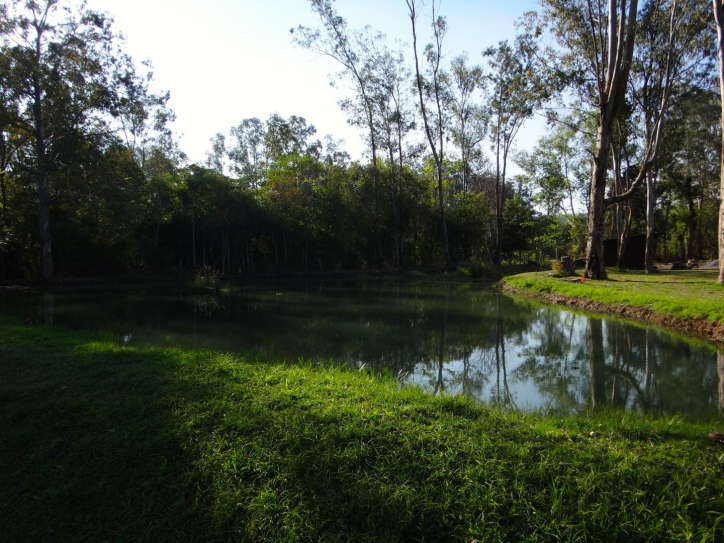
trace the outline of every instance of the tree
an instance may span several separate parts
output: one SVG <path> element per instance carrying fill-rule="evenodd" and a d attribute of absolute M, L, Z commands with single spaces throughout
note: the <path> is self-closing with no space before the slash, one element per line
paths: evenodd
<path fill-rule="evenodd" d="M 647 234 L 645 266 L 647 273 L 653 273 L 655 248 L 654 225 L 655 190 L 654 185 L 659 151 L 664 133 L 664 125 L 671 103 L 688 88 L 709 77 L 708 48 L 704 46 L 704 39 L 707 33 L 706 14 L 697 3 L 688 5 L 677 0 L 651 0 L 643 6 L 638 24 L 638 43 L 633 59 L 630 82 L 632 100 L 638 107 L 638 112 L 643 152 L 638 164 L 638 174 L 628 192 L 606 200 L 607 205 L 626 198 L 642 179 L 646 179 L 647 195 Z"/>
<path fill-rule="evenodd" d="M 694 258 L 706 258 L 709 252 L 715 259 L 718 251 L 716 230 L 718 221 L 719 185 L 719 164 L 710 158 L 719 154 L 721 145 L 721 130 L 719 114 L 721 106 L 718 89 L 712 87 L 715 81 L 711 81 L 709 88 L 694 88 L 685 90 L 672 105 L 665 129 L 665 135 L 660 153 L 658 169 L 661 173 L 657 191 L 663 201 L 657 207 L 663 211 L 657 220 L 660 252 L 666 253 L 668 239 L 674 228 L 671 211 L 676 211 L 677 204 L 685 203 L 687 211 L 686 221 L 687 231 L 685 259 Z"/>
<path fill-rule="evenodd" d="M 717 29 L 717 46 L 719 65 L 719 74 L 721 99 L 722 145 L 722 152 L 720 157 L 721 165 L 720 179 L 721 185 L 720 195 L 721 201 L 720 205 L 718 241 L 720 274 L 719 272 L 718 283 L 724 285 L 724 5 L 721 0 L 713 0 L 715 21 Z"/>
<path fill-rule="evenodd" d="M 302 47 L 331 58 L 343 66 L 342 75 L 353 82 L 355 95 L 353 100 L 345 100 L 341 102 L 342 108 L 350 115 L 349 122 L 354 125 L 364 125 L 367 129 L 372 158 L 372 163 L 375 185 L 375 227 L 377 235 L 378 267 L 382 265 L 382 250 L 379 231 L 379 173 L 377 169 L 377 160 L 378 138 L 375 120 L 375 105 L 371 87 L 373 83 L 371 73 L 374 61 L 365 53 L 373 49 L 370 42 L 383 39 L 381 33 L 371 37 L 368 30 L 362 31 L 349 30 L 345 19 L 336 13 L 333 6 L 334 0 L 310 0 L 312 10 L 319 18 L 322 25 L 322 31 L 301 26 L 291 30 L 294 42 Z"/>
<path fill-rule="evenodd" d="M 432 7 L 432 25 L 434 41 L 425 48 L 426 57 L 428 64 L 428 78 L 426 82 L 423 77 L 418 56 L 416 24 L 419 14 L 417 10 L 416 0 L 406 0 L 412 27 L 416 82 L 425 132 L 435 162 L 437 182 L 439 210 L 446 263 L 449 270 L 453 265 L 450 251 L 445 212 L 445 206 L 443 184 L 443 146 L 445 126 L 443 115 L 443 103 L 445 99 L 444 76 L 441 70 L 442 52 L 442 45 L 447 29 L 445 18 L 436 15 L 437 4 L 433 1 Z M 431 120 L 426 103 L 426 98 L 434 103 L 436 118 Z"/>
<path fill-rule="evenodd" d="M 307 141 L 316 133 L 315 125 L 307 125 L 306 119 L 293 115 L 286 119 L 277 114 L 272 114 L 266 122 L 266 132 L 264 138 L 264 146 L 268 161 L 276 161 L 287 155 L 305 155 L 318 157 L 321 151 L 321 143 L 317 140 L 311 142 Z"/>
<path fill-rule="evenodd" d="M 103 14 L 85 9 L 85 4 L 73 10 L 61 0 L 44 0 L 34 1 L 12 0 L 0 13 L 0 55 L 3 59 L 0 86 L 9 90 L 8 97 L 18 114 L 12 124 L 32 142 L 32 169 L 37 191 L 39 237 L 41 248 L 41 276 L 50 280 L 54 275 L 50 213 L 51 200 L 54 195 L 54 178 L 59 166 L 60 155 L 65 152 L 85 134 L 108 131 L 112 115 L 118 116 L 119 97 L 130 88 L 131 79 L 113 76 L 125 64 L 119 61 L 118 39 L 112 28 L 112 20 Z"/>
<path fill-rule="evenodd" d="M 479 66 L 468 66 L 468 58 L 466 53 L 454 58 L 451 63 L 450 78 L 450 97 L 452 113 L 455 120 L 455 125 L 452 131 L 453 140 L 459 148 L 461 153 L 461 167 L 462 187 L 463 193 L 468 191 L 468 175 L 471 156 L 474 152 L 476 147 L 486 136 L 485 116 L 483 108 L 473 102 L 476 93 L 483 85 L 483 69 Z"/>
<path fill-rule="evenodd" d="M 266 130 L 263 122 L 257 118 L 244 119 L 237 127 L 232 127 L 230 133 L 233 140 L 233 146 L 227 151 L 231 162 L 231 168 L 235 174 L 244 180 L 253 189 L 258 187 L 262 179 L 264 164 L 264 144 L 266 137 Z"/>
<path fill-rule="evenodd" d="M 597 111 L 598 117 L 595 147 L 593 153 L 593 167 L 590 190 L 590 201 L 586 250 L 586 277 L 593 279 L 603 279 L 607 277 L 604 265 L 603 248 L 605 205 L 605 194 L 612 136 L 615 123 L 624 102 L 633 55 L 638 7 L 638 0 L 609 0 L 605 3 L 588 0 L 543 0 L 546 19 L 552 23 L 554 33 L 562 47 L 566 49 L 563 60 L 571 75 L 571 81 L 576 82 L 584 100 L 591 103 Z"/>
<path fill-rule="evenodd" d="M 400 200 L 400 193 L 402 189 L 403 169 L 403 138 L 414 125 L 408 118 L 412 116 L 408 109 L 405 95 L 406 85 L 409 81 L 409 71 L 406 67 L 402 51 L 393 52 L 383 46 L 378 48 L 374 42 L 375 50 L 367 52 L 373 63 L 371 91 L 376 108 L 378 130 L 382 147 L 388 151 L 389 166 L 386 170 L 389 180 L 394 226 L 393 232 L 394 242 L 394 266 L 399 267 L 403 261 Z M 398 156 L 399 164 L 395 159 L 395 152 Z"/>
<path fill-rule="evenodd" d="M 523 169 L 524 175 L 520 176 L 522 181 L 532 186 L 535 192 L 533 201 L 543 205 L 548 215 L 562 213 L 569 219 L 576 218 L 576 209 L 575 200 L 583 197 L 590 173 L 587 168 L 588 158 L 585 154 L 587 142 L 581 138 L 580 127 L 573 116 L 569 116 L 562 122 L 557 122 L 546 136 L 540 139 L 533 150 L 529 152 L 524 151 L 517 154 L 515 158 L 516 163 Z"/>
<path fill-rule="evenodd" d="M 206 152 L 206 160 L 205 162 L 207 167 L 219 174 L 224 175 L 225 169 L 225 161 L 227 153 L 226 146 L 226 138 L 222 133 L 218 133 L 210 139 L 211 146 L 211 150 Z"/>
<path fill-rule="evenodd" d="M 490 71 L 487 78 L 489 100 L 487 116 L 491 127 L 490 134 L 496 159 L 496 182 L 495 187 L 497 231 L 496 235 L 495 264 L 502 264 L 503 242 L 503 220 L 505 208 L 505 188 L 508 157 L 518 132 L 526 120 L 532 116 L 536 108 L 546 100 L 548 95 L 547 85 L 540 66 L 537 62 L 538 49 L 535 30 L 518 36 L 513 47 L 506 41 L 500 43 L 498 47 L 488 49 L 483 53 L 489 59 Z"/>
<path fill-rule="evenodd" d="M 535 237 L 537 227 L 536 222 L 535 211 L 530 203 L 526 201 L 516 193 L 512 198 L 506 201 L 505 216 L 505 220 L 503 224 L 503 235 L 506 241 L 506 250 L 511 254 L 515 252 L 524 252 L 529 250 Z"/>

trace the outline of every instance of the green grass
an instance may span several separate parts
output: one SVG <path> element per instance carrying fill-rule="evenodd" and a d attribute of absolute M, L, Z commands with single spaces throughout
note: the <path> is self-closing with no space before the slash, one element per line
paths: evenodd
<path fill-rule="evenodd" d="M 608 304 L 623 305 L 650 309 L 661 314 L 682 318 L 695 318 L 716 321 L 724 321 L 724 287 L 716 284 L 717 270 L 662 271 L 650 276 L 638 271 L 609 271 L 609 280 L 603 281 L 572 282 L 549 276 L 547 272 L 528 273 L 506 277 L 504 282 L 514 287 L 526 290 L 536 294 L 556 294 Z"/>
<path fill-rule="evenodd" d="M 567 419 L 505 413 L 459 398 L 435 398 L 413 389 L 400 389 L 395 380 L 332 368 L 254 363 L 214 352 L 130 348 L 61 329 L 31 327 L 0 319 L 0 532 L 4 541 L 483 541 L 551 540 L 650 541 L 716 541 L 724 535 L 724 448 L 707 440 L 709 430 L 723 430 L 721 423 L 689 424 L 678 418 L 653 420 L 623 413 L 584 414 Z"/>

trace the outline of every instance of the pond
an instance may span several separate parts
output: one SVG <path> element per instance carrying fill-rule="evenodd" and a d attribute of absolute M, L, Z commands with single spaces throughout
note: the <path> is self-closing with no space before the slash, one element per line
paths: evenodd
<path fill-rule="evenodd" d="M 401 382 L 416 385 L 435 394 L 463 394 L 507 408 L 566 414 L 592 407 L 611 407 L 698 419 L 716 417 L 724 400 L 724 357 L 703 341 L 688 340 L 660 330 L 573 312 L 503 295 L 489 285 L 432 282 L 296 280 L 283 282 L 262 281 L 235 286 L 221 293 L 200 294 L 181 287 L 56 289 L 50 293 L 0 288 L 0 313 L 34 324 L 61 325 L 72 329 L 102 332 L 127 345 L 205 348 L 237 353 L 252 359 L 294 362 L 300 360 L 323 363 L 333 361 L 357 368 L 392 372 Z"/>

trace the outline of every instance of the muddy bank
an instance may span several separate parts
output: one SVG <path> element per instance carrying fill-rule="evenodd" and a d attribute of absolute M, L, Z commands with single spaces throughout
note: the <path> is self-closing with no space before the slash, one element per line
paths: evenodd
<path fill-rule="evenodd" d="M 679 332 L 685 332 L 715 342 L 724 343 L 724 321 L 711 321 L 699 318 L 682 318 L 657 312 L 647 308 L 630 306 L 621 304 L 611 304 L 567 296 L 555 293 L 537 293 L 514 287 L 502 281 L 496 284 L 496 288 L 503 292 L 543 301 L 562 306 L 584 311 L 599 313 L 637 321 L 673 330 Z"/>

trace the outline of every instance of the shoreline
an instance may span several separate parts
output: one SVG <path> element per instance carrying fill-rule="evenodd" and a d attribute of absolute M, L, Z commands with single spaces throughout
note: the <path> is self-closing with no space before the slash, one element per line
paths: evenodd
<path fill-rule="evenodd" d="M 657 311 L 650 308 L 621 304 L 603 302 L 552 292 L 544 293 L 514 286 L 505 281 L 510 275 L 494 285 L 501 292 L 549 303 L 557 306 L 601 314 L 601 315 L 632 320 L 644 324 L 656 326 L 678 333 L 692 333 L 702 339 L 724 346 L 724 321 L 715 321 L 695 317 L 685 318 Z"/>

